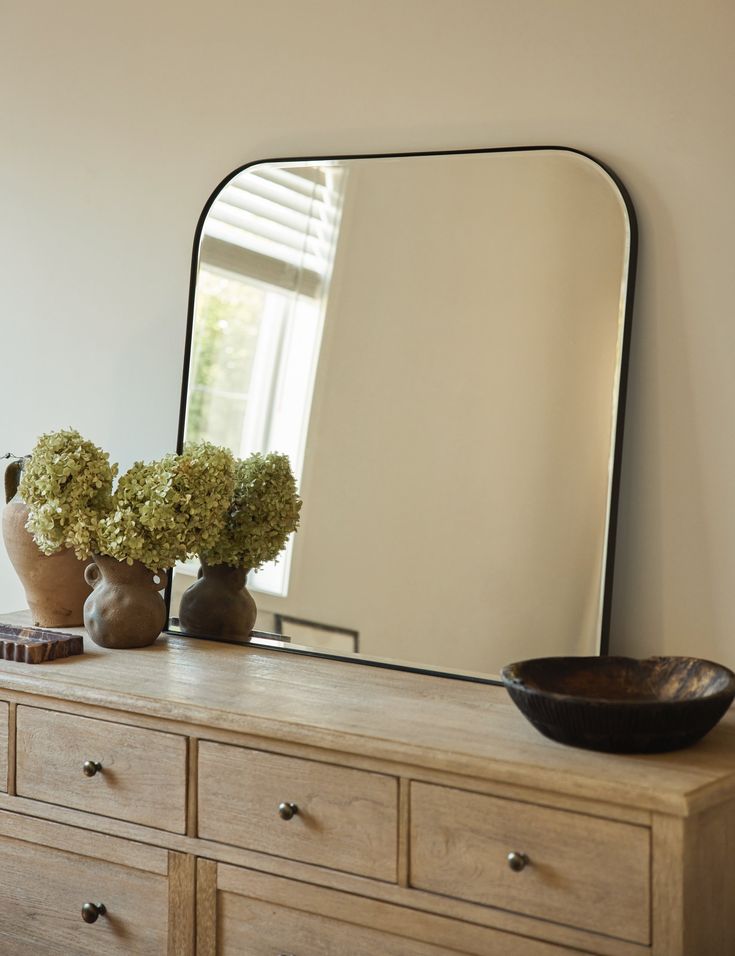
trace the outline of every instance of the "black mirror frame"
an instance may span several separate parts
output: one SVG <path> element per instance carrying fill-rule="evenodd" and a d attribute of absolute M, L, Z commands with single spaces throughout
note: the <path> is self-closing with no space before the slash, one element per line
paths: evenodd
<path fill-rule="evenodd" d="M 574 147 L 538 145 L 421 151 L 288 157 L 255 160 L 241 165 L 222 179 L 207 199 L 195 229 L 190 276 L 179 416 L 176 451 L 182 453 L 184 441 L 200 244 L 206 218 L 212 205 L 223 188 L 235 177 L 250 167 L 268 164 L 369 159 L 385 159 L 520 152 L 553 151 L 572 153 L 585 158 L 600 167 L 610 178 L 618 190 L 626 210 L 630 232 L 625 308 L 623 316 L 622 344 L 609 506 L 599 651 L 601 657 L 609 654 L 615 556 L 630 347 L 639 242 L 638 222 L 630 193 L 619 177 L 607 164 L 588 153 Z M 337 654 L 277 642 L 279 636 L 257 631 L 252 635 L 264 641 L 258 647 L 277 650 L 288 653 L 489 684 L 502 685 L 500 680 L 383 660 L 375 660 L 357 655 Z M 165 592 L 166 614 L 166 633 L 182 636 L 180 632 L 170 630 L 170 610 L 173 573 L 171 574 Z M 251 646 L 238 641 L 228 642 L 222 638 L 195 636 L 190 639 L 209 640 Z"/>

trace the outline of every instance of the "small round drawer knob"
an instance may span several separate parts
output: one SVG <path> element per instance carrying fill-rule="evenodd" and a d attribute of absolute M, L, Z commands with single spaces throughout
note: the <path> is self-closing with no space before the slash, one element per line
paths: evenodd
<path fill-rule="evenodd" d="M 510 852 L 507 857 L 509 867 L 515 872 L 520 872 L 530 863 L 528 856 L 524 853 Z"/>
<path fill-rule="evenodd" d="M 99 916 L 104 916 L 106 912 L 106 908 L 104 904 L 101 903 L 97 904 L 90 902 L 85 902 L 82 907 L 82 918 L 86 923 L 91 924 L 95 923 Z"/>
<path fill-rule="evenodd" d="M 83 772 L 85 776 L 92 777 L 102 770 L 102 764 L 96 761 L 86 760 L 83 765 Z"/>
<path fill-rule="evenodd" d="M 296 804 L 288 802 L 283 802 L 279 804 L 278 811 L 280 817 L 284 820 L 290 820 L 299 812 Z"/>

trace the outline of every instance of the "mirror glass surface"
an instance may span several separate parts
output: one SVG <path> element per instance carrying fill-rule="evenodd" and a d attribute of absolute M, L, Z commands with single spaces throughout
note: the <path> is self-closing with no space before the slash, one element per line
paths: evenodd
<path fill-rule="evenodd" d="M 610 540 L 619 450 L 616 443 L 634 229 L 630 205 L 611 175 L 598 162 L 570 150 L 545 148 L 381 157 L 265 162 L 242 168 L 214 196 L 199 229 L 191 313 L 191 349 L 186 381 L 185 437 L 228 445 L 238 457 L 272 449 L 289 454 L 303 500 L 301 525 L 278 562 L 249 577 L 249 588 L 259 608 L 254 641 L 400 664 L 491 679 L 506 662 L 544 655 L 595 654 L 603 650 L 609 609 Z M 171 598 L 171 629 L 177 630 L 180 595 L 198 573 L 196 562 L 176 569 Z"/>

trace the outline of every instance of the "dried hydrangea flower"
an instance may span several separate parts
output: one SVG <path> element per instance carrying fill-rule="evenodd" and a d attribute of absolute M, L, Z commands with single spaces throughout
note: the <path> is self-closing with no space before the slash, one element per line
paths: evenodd
<path fill-rule="evenodd" d="M 176 562 L 198 553 L 217 539 L 224 527 L 227 509 L 233 494 L 235 483 L 235 461 L 229 450 L 205 442 L 187 446 L 181 455 L 170 454 L 150 463 L 137 462 L 121 477 L 112 499 L 109 512 L 98 524 L 98 552 L 129 563 L 137 560 L 153 571 L 173 567 Z"/>
<path fill-rule="evenodd" d="M 213 545 L 200 549 L 202 560 L 211 565 L 221 564 L 250 569 L 257 569 L 267 562 L 275 559 L 284 547 L 289 534 L 297 529 L 302 502 L 297 493 L 295 480 L 287 455 L 276 453 L 256 454 L 237 462 L 235 472 L 235 490 L 227 512 L 224 529 Z"/>
<path fill-rule="evenodd" d="M 110 465 L 108 454 L 83 437 L 76 430 L 68 429 L 42 435 L 38 440 L 23 470 L 18 492 L 30 511 L 26 525 L 43 553 L 51 554 L 64 548 L 72 548 L 79 559 L 87 559 L 94 548 L 97 528 L 100 517 L 109 509 L 113 480 L 117 472 L 117 465 Z"/>

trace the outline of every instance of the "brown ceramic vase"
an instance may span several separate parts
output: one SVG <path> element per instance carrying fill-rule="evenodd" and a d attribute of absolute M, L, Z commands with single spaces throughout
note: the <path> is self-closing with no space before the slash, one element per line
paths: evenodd
<path fill-rule="evenodd" d="M 153 644 L 166 624 L 166 610 L 165 603 L 159 591 L 166 587 L 167 575 L 164 571 L 153 572 L 137 560 L 131 565 L 108 556 L 94 555 L 94 561 L 86 568 L 85 577 L 93 589 L 84 605 L 84 624 L 91 639 L 100 646 L 117 649 L 141 648 Z"/>
<path fill-rule="evenodd" d="M 182 629 L 192 635 L 241 639 L 250 639 L 258 610 L 254 599 L 245 586 L 248 570 L 227 565 L 207 565 L 203 560 L 197 579 L 182 595 L 179 611 L 179 619 Z"/>
<path fill-rule="evenodd" d="M 83 605 L 91 590 L 84 577 L 86 562 L 78 560 L 70 549 L 65 549 L 51 555 L 42 554 L 31 534 L 25 527 L 29 513 L 27 505 L 19 498 L 18 489 L 22 467 L 22 462 L 12 462 L 5 472 L 5 490 L 6 504 L 3 511 L 2 526 L 3 539 L 11 562 L 23 586 L 34 625 L 42 627 L 66 627 L 81 626 L 83 622 Z"/>

